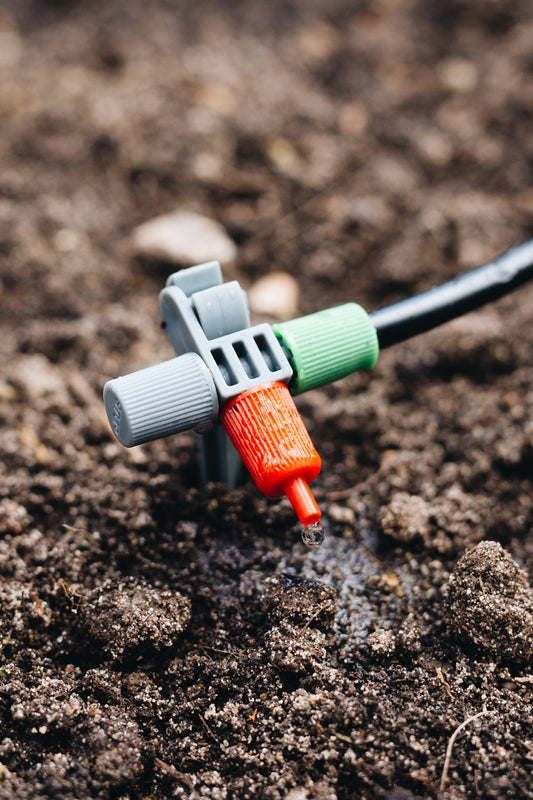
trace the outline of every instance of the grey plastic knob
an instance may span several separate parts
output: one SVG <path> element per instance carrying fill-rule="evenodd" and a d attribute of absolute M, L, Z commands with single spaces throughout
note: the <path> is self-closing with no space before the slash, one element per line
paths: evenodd
<path fill-rule="evenodd" d="M 197 353 L 187 353 L 170 360 L 109 381 L 104 386 L 104 405 L 114 434 L 123 445 L 129 447 L 189 430 L 203 432 L 209 429 L 218 416 L 218 397 L 213 379 L 202 358 Z"/>
<path fill-rule="evenodd" d="M 237 281 L 232 281 L 219 286 L 214 286 L 191 295 L 191 302 L 207 339 L 210 340 L 250 327 L 250 318 L 246 294 Z"/>

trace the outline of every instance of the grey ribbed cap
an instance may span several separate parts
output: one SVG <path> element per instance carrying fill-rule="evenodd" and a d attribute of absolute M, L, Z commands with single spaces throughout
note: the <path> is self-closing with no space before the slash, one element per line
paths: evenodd
<path fill-rule="evenodd" d="M 218 416 L 218 398 L 213 379 L 201 356 L 191 352 L 167 361 L 109 381 L 104 386 L 104 405 L 114 434 L 123 445 L 129 447 L 189 430 L 203 432 L 209 429 Z"/>

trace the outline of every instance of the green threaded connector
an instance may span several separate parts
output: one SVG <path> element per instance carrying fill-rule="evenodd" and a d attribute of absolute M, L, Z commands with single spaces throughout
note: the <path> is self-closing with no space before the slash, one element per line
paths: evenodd
<path fill-rule="evenodd" d="M 291 392 L 295 395 L 332 382 L 355 372 L 370 368 L 376 363 L 379 353 L 379 347 L 377 333 L 366 311 L 356 303 L 349 303 L 272 326 L 275 334 L 282 344 L 288 349 L 295 376 L 290 386 Z"/>

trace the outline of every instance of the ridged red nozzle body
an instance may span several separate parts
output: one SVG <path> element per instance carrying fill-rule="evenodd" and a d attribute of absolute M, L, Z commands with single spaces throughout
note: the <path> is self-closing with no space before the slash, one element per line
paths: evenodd
<path fill-rule="evenodd" d="M 221 420 L 228 434 L 259 489 L 269 497 L 277 497 L 285 493 L 293 506 L 300 521 L 306 526 L 319 521 L 321 514 L 308 484 L 319 474 L 321 462 L 286 385 L 281 382 L 272 382 L 246 390 L 230 401 L 221 414 Z"/>

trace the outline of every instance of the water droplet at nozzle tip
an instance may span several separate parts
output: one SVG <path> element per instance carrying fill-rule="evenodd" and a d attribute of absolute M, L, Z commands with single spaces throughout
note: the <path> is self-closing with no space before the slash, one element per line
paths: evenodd
<path fill-rule="evenodd" d="M 319 546 L 324 540 L 325 533 L 320 521 L 317 521 L 305 526 L 302 532 L 302 540 L 306 546 L 313 548 Z"/>

